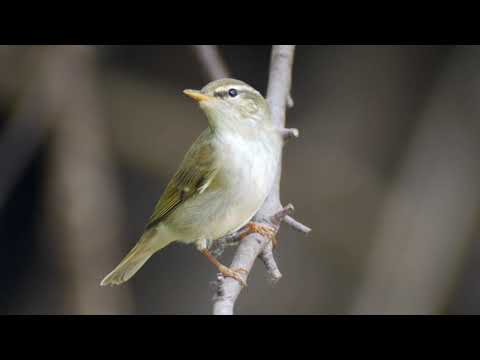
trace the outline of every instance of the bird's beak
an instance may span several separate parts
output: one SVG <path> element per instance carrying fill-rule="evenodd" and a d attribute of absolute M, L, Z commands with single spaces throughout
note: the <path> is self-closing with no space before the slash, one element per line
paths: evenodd
<path fill-rule="evenodd" d="M 194 99 L 195 101 L 200 102 L 210 100 L 214 98 L 210 96 L 204 94 L 199 91 L 195 90 L 184 90 L 183 93 L 188 96 Z"/>

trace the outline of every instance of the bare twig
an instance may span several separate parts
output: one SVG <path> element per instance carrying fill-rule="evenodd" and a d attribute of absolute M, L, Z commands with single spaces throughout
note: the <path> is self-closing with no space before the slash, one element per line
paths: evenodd
<path fill-rule="evenodd" d="M 275 260 L 273 256 L 273 246 L 272 242 L 268 242 L 264 249 L 259 256 L 266 268 L 268 274 L 269 274 L 271 282 L 274 283 L 278 282 L 281 279 L 282 275 Z"/>
<path fill-rule="evenodd" d="M 283 221 L 293 229 L 299 232 L 306 234 L 310 233 L 312 231 L 311 228 L 308 227 L 299 222 L 290 216 L 287 215 Z"/>
<path fill-rule="evenodd" d="M 253 266 L 256 258 L 260 257 L 266 268 L 272 282 L 278 281 L 282 276 L 276 263 L 273 256 L 273 249 L 271 241 L 259 234 L 255 233 L 244 238 L 240 243 L 231 265 L 231 268 L 241 268 L 247 271 L 245 279 Z M 217 291 L 214 300 L 214 308 L 213 313 L 216 315 L 232 315 L 235 302 L 242 289 L 242 285 L 235 279 L 217 276 Z M 267 219 L 261 209 L 255 218 L 255 221 L 260 222 L 259 217 L 263 219 L 261 222 L 270 225 L 277 233 L 284 217 L 293 209 L 290 204 L 286 208 L 282 209 Z M 268 198 L 272 199 L 272 195 Z"/>
<path fill-rule="evenodd" d="M 205 71 L 207 75 L 210 80 L 214 80 L 229 77 L 229 72 L 225 63 L 220 55 L 218 47 L 214 45 L 194 45 L 193 47 L 197 56 Z"/>
<path fill-rule="evenodd" d="M 295 45 L 279 45 L 273 46 L 267 97 L 271 108 L 273 121 L 278 128 L 283 129 L 285 124 L 287 103 L 290 94 L 292 70 L 295 49 Z M 245 281 L 256 259 L 259 255 L 273 280 L 280 280 L 281 274 L 273 257 L 272 246 L 271 242 L 260 234 L 251 234 L 241 241 L 230 267 L 246 269 Z M 270 194 L 261 209 L 254 217 L 254 221 L 267 224 L 278 232 L 281 223 L 293 210 L 293 206 L 289 205 L 285 209 L 281 206 L 279 190 L 281 171 L 279 167 L 275 183 Z M 242 285 L 236 279 L 218 277 L 217 293 L 214 299 L 213 313 L 217 315 L 233 315 L 233 307 L 242 289 Z M 297 228 L 308 229 L 308 228 L 296 222 Z"/>
<path fill-rule="evenodd" d="M 294 138 L 298 138 L 299 136 L 299 130 L 295 128 L 291 128 L 291 129 L 284 128 L 279 130 L 285 140 L 288 140 Z"/>
<path fill-rule="evenodd" d="M 2 209 L 12 190 L 31 161 L 40 146 L 44 141 L 48 133 L 48 129 L 40 118 L 42 111 L 40 108 L 42 104 L 38 101 L 42 94 L 34 94 L 34 84 L 26 92 L 22 97 L 0 140 L 0 172 L 3 176 L 0 176 L 0 209 Z"/>
<path fill-rule="evenodd" d="M 289 93 L 287 100 L 287 104 L 288 108 L 293 108 L 294 106 L 294 101 L 291 95 Z"/>
<path fill-rule="evenodd" d="M 0 209 L 2 209 L 12 190 L 19 180 L 22 174 L 34 157 L 35 154 L 47 137 L 49 129 L 48 123 L 43 115 L 45 112 L 45 96 L 42 87 L 45 82 L 43 69 L 45 68 L 44 61 L 45 49 L 34 47 L 29 49 L 26 54 L 26 66 L 32 69 L 32 79 L 25 85 L 22 93 L 14 108 L 12 115 L 8 122 L 0 138 L 0 181 Z"/>

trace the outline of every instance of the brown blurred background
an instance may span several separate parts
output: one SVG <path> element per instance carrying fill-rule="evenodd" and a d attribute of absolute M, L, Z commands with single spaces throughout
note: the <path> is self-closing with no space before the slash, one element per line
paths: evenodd
<path fill-rule="evenodd" d="M 237 314 L 475 314 L 480 312 L 480 225 L 480 46 L 303 46 L 297 46 L 292 93 L 296 106 L 288 112 L 287 125 L 301 129 L 301 138 L 286 145 L 283 168 L 282 201 L 296 205 L 295 217 L 314 229 L 306 238 L 283 225 L 276 254 L 284 278 L 275 286 L 269 285 L 262 264 L 257 264 L 236 306 Z M 184 88 L 200 88 L 208 81 L 190 46 L 0 46 L 0 314 L 210 314 L 215 270 L 192 246 L 174 245 L 155 255 L 125 287 L 101 289 L 98 284 L 136 242 L 157 200 L 191 143 L 206 126 L 206 120 L 197 106 L 180 93 Z M 265 93 L 271 46 L 219 46 L 233 75 Z M 229 264 L 231 249 L 221 259 Z"/>

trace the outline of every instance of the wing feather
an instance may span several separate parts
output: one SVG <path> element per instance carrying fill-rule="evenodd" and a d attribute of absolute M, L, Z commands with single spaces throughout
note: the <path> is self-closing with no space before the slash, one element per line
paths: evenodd
<path fill-rule="evenodd" d="M 192 197 L 205 191 L 211 184 L 217 173 L 217 169 L 213 145 L 210 140 L 212 134 L 208 128 L 196 141 L 187 153 L 179 168 L 167 186 L 165 191 L 156 205 L 155 209 L 146 226 L 147 230 L 155 226 L 167 218 L 180 205 Z"/>

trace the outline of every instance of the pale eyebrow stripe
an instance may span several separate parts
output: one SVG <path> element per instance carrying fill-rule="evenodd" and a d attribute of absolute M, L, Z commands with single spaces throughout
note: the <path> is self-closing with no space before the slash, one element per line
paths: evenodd
<path fill-rule="evenodd" d="M 226 96 L 228 92 L 228 90 L 232 89 L 232 88 L 238 91 L 239 93 L 244 92 L 251 92 L 256 94 L 260 94 L 259 92 L 252 88 L 248 86 L 244 85 L 233 85 L 231 86 L 227 86 L 219 87 L 215 92 L 216 95 Z"/>

